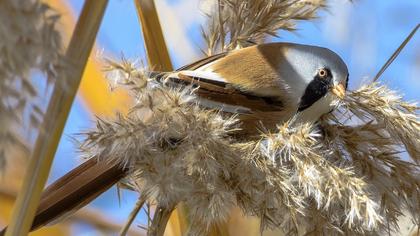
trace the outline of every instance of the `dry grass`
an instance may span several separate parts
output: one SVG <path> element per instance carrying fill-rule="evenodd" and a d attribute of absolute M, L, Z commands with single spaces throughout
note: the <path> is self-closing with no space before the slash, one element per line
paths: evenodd
<path fill-rule="evenodd" d="M 279 30 L 283 30 L 292 31 L 296 29 L 296 22 L 300 20 L 311 20 L 317 17 L 315 12 L 326 7 L 326 0 L 218 0 L 213 6 L 212 12 L 208 12 L 208 22 L 206 26 L 202 28 L 202 33 L 207 45 L 206 55 L 211 55 L 223 51 L 244 47 L 263 41 L 264 37 L 268 35 L 277 36 Z"/>
<path fill-rule="evenodd" d="M 404 145 L 413 161 L 418 164 L 420 160 L 420 132 L 418 132 L 420 125 L 417 114 L 419 108 L 416 104 L 403 101 L 401 95 L 389 89 L 385 86 L 374 83 L 363 86 L 359 90 L 352 92 L 353 96 L 349 96 L 346 102 L 347 104 L 347 108 L 358 118 L 365 122 L 374 121 L 384 127 L 391 137 L 397 140 Z"/>
<path fill-rule="evenodd" d="M 132 172 L 128 181 L 151 202 L 164 207 L 172 207 L 183 200 L 189 209 L 190 235 L 200 235 L 209 230 L 212 225 L 225 221 L 232 207 L 239 206 L 245 214 L 261 217 L 262 228 L 280 228 L 287 234 L 321 233 L 328 234 L 346 233 L 351 234 L 380 234 L 397 229 L 397 217 L 405 210 L 409 210 L 415 220 L 419 218 L 418 191 L 419 187 L 418 166 L 415 162 L 401 158 L 400 151 L 407 150 L 415 155 L 419 150 L 419 144 L 406 140 L 415 140 L 420 130 L 418 125 L 417 106 L 403 101 L 385 86 L 373 83 L 350 93 L 338 111 L 323 118 L 319 124 L 307 124 L 293 128 L 287 123 L 279 126 L 277 130 L 262 134 L 260 139 L 244 142 L 233 139 L 228 134 L 237 128 L 236 118 L 223 116 L 217 111 L 201 109 L 195 102 L 194 91 L 188 88 L 173 88 L 162 85 L 147 77 L 145 73 L 126 61 L 122 64 L 111 63 L 115 82 L 130 88 L 138 102 L 130 114 L 112 121 L 98 120 L 97 129 L 86 133 L 86 139 L 81 148 L 85 157 L 101 156 L 104 161 L 115 161 L 128 166 Z M 350 121 L 350 117 L 359 121 Z"/>
<path fill-rule="evenodd" d="M 31 72 L 41 72 L 46 76 L 48 83 L 54 80 L 61 56 L 61 38 L 56 28 L 57 21 L 59 17 L 46 5 L 37 0 L 25 1 L 4 0 L 0 2 L 0 20 L 1 24 L 0 29 L 0 79 L 0 171 L 6 164 L 7 147 L 18 142 L 15 133 L 23 124 L 27 127 L 38 128 L 39 124 L 42 119 L 43 112 L 39 105 L 34 101 L 38 93 L 31 78 Z M 29 111 L 28 117 L 24 114 Z"/>

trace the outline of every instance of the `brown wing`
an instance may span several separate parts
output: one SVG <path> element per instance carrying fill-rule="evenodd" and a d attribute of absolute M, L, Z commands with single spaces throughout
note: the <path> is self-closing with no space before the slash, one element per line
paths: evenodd
<path fill-rule="evenodd" d="M 284 105 L 278 96 L 258 96 L 249 92 L 243 91 L 235 87 L 231 84 L 224 82 L 201 77 L 193 77 L 182 74 L 182 71 L 193 71 L 203 66 L 226 57 L 230 53 L 224 52 L 208 57 L 207 57 L 177 69 L 178 72 L 177 77 L 169 78 L 172 83 L 183 85 L 194 85 L 197 89 L 196 94 L 205 99 L 223 104 L 247 108 L 253 112 L 276 112 L 284 110 Z M 165 76 L 172 73 L 165 73 L 161 74 L 157 74 L 157 79 L 159 80 L 163 78 L 169 79 Z M 223 107 L 214 107 L 218 109 Z"/>
<path fill-rule="evenodd" d="M 229 52 L 224 52 L 222 53 L 216 54 L 202 59 L 194 62 L 190 64 L 184 66 L 176 70 L 176 71 L 189 70 L 194 70 L 200 67 L 215 61 L 226 56 L 228 53 Z"/>
<path fill-rule="evenodd" d="M 282 111 L 284 108 L 282 102 L 275 97 L 266 97 L 256 96 L 245 92 L 235 88 L 229 84 L 224 82 L 206 79 L 204 78 L 190 77 L 181 73 L 178 74 L 178 78 L 168 78 L 173 82 L 179 84 L 197 86 L 196 94 L 200 97 L 212 101 L 233 106 L 237 106 L 247 108 L 252 112 L 271 112 Z"/>
<path fill-rule="evenodd" d="M 257 112 L 275 112 L 284 110 L 284 104 L 280 101 L 279 97 L 261 96 L 257 96 L 251 93 L 243 91 L 234 87 L 233 85 L 223 82 L 201 77 L 193 77 L 184 75 L 180 71 L 177 78 L 170 78 L 173 83 L 185 85 L 195 85 L 197 88 L 197 95 L 208 100 L 224 104 L 248 108 L 252 111 Z M 207 57 L 177 69 L 177 71 L 190 70 L 190 71 L 195 70 L 203 66 L 226 57 L 230 53 L 224 52 L 208 57 Z"/>

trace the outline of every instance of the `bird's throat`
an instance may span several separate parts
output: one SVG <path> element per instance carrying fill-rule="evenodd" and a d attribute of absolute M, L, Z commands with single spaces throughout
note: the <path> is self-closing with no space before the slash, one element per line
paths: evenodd
<path fill-rule="evenodd" d="M 314 123 L 319 120 L 321 116 L 330 112 L 336 108 L 338 106 L 339 102 L 335 96 L 330 93 L 327 93 L 326 95 L 318 100 L 310 106 L 308 107 L 304 110 L 297 113 L 294 120 L 294 123 L 298 124 L 303 123 Z"/>

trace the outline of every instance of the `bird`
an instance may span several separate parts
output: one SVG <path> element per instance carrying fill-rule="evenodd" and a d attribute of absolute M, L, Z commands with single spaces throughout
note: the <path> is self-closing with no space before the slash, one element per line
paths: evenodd
<path fill-rule="evenodd" d="M 241 122 L 240 127 L 241 136 L 252 136 L 258 134 L 262 125 L 269 130 L 275 129 L 276 126 L 292 119 L 294 123 L 315 122 L 323 115 L 334 110 L 344 97 L 348 86 L 349 74 L 347 66 L 338 54 L 329 49 L 317 46 L 282 42 L 275 42 L 255 45 L 240 49 L 213 55 L 180 68 L 172 72 L 156 72 L 149 74 L 159 82 L 171 86 L 192 86 L 197 96 L 198 104 L 204 108 L 217 109 L 227 114 L 235 114 Z M 34 230 L 55 221 L 84 206 L 115 184 L 127 175 L 128 169 L 116 163 L 97 162 L 96 158 L 91 158 L 63 176 L 44 190 L 31 230 Z"/>
<path fill-rule="evenodd" d="M 170 83 L 187 85 L 191 84 L 197 86 L 198 103 L 203 107 L 220 110 L 229 114 L 236 114 L 242 124 L 240 133 L 250 135 L 259 133 L 258 124 L 263 125 L 265 129 L 272 130 L 278 125 L 294 117 L 295 123 L 314 122 L 318 120 L 320 116 L 333 110 L 344 96 L 348 83 L 348 68 L 339 55 L 329 49 L 315 46 L 290 43 L 267 43 L 212 56 L 186 66 L 182 67 L 173 73 L 162 73 L 159 78 L 163 77 Z"/>

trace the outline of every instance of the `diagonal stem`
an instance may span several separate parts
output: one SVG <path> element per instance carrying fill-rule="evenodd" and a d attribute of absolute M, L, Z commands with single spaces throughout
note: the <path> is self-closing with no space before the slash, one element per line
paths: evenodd
<path fill-rule="evenodd" d="M 174 210 L 174 206 L 166 206 L 158 205 L 156 209 L 155 213 L 153 217 L 152 223 L 149 229 L 148 230 L 147 236 L 163 236 L 166 228 L 167 223 L 173 210 Z"/>
<path fill-rule="evenodd" d="M 141 195 L 137 201 L 135 206 L 130 214 L 128 219 L 125 224 L 121 230 L 119 234 L 121 236 L 125 236 L 127 233 L 134 220 L 143 206 L 146 200 L 146 197 L 143 195 Z"/>
<path fill-rule="evenodd" d="M 373 80 L 373 82 L 376 82 L 379 78 L 392 63 L 395 60 L 402 50 L 415 34 L 418 29 L 420 26 L 420 24 L 418 24 L 411 32 L 396 50 L 375 76 Z"/>
<path fill-rule="evenodd" d="M 23 184 L 13 211 L 11 224 L 6 232 L 6 236 L 27 235 L 31 226 L 40 200 L 41 194 L 47 180 L 53 159 L 73 101 L 75 96 L 87 61 L 94 42 L 108 1 L 106 0 L 98 0 L 96 1 L 86 1 L 65 55 L 66 63 L 70 68 L 66 67 L 58 73 L 62 81 L 57 81 L 52 94 L 43 123 L 39 132 Z"/>
<path fill-rule="evenodd" d="M 145 43 L 147 53 L 148 63 L 151 68 L 155 70 L 172 71 L 173 67 L 171 61 L 165 41 L 154 1 L 155 0 L 134 0 L 138 16 L 142 29 L 143 36 Z M 181 203 L 175 211 L 176 214 L 172 223 L 179 227 L 181 235 L 184 235 L 188 226 L 187 214 L 187 210 L 185 206 Z"/>
<path fill-rule="evenodd" d="M 157 13 L 155 5 L 153 0 L 134 0 L 142 30 L 146 48 L 148 61 L 149 65 L 153 70 L 172 71 L 173 69 L 161 27 Z"/>

